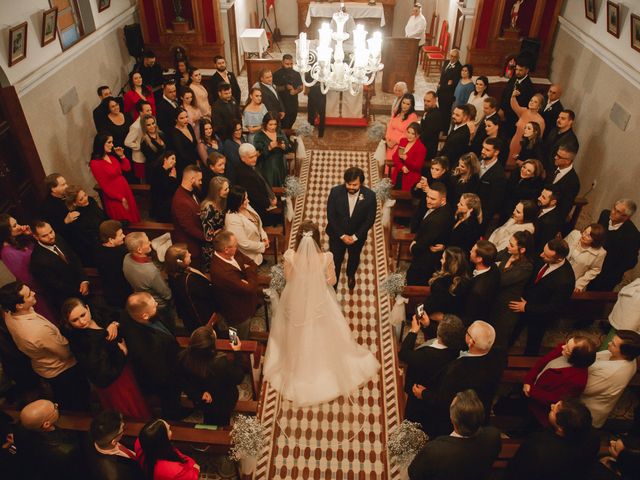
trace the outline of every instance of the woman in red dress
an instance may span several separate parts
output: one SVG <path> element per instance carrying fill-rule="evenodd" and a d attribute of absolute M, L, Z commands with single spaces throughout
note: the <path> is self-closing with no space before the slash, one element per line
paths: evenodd
<path fill-rule="evenodd" d="M 144 84 L 142 74 L 136 71 L 130 73 L 128 82 L 130 89 L 125 93 L 123 98 L 124 104 L 124 112 L 129 114 L 134 122 L 138 118 L 139 113 L 135 106 L 139 100 L 145 100 L 150 104 L 154 117 L 156 114 L 155 98 L 151 89 L 148 85 Z"/>
<path fill-rule="evenodd" d="M 99 133 L 95 137 L 90 168 L 103 193 L 102 198 L 107 215 L 112 219 L 119 220 L 124 220 L 134 223 L 140 221 L 140 215 L 131 189 L 121 171 L 131 171 L 130 161 L 125 157 L 123 148 L 113 146 L 113 139 L 111 135 Z"/>
<path fill-rule="evenodd" d="M 415 122 L 409 125 L 406 132 L 406 136 L 399 141 L 398 146 L 392 157 L 393 163 L 392 180 L 394 188 L 408 191 L 420 181 L 421 172 L 427 151 L 420 139 L 421 130 L 419 123 Z"/>

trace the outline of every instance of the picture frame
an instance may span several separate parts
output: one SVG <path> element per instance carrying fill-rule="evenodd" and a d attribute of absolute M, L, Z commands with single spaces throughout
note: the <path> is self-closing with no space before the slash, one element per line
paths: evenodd
<path fill-rule="evenodd" d="M 41 46 L 45 47 L 44 46 L 52 42 L 56 39 L 57 35 L 57 25 L 58 7 L 54 7 L 50 9 L 43 12 L 42 26 L 41 41 Z"/>
<path fill-rule="evenodd" d="M 111 0 L 97 0 L 98 6 L 98 12 L 101 12 L 109 8 L 110 6 Z"/>
<path fill-rule="evenodd" d="M 631 47 L 640 53 L 640 15 L 631 14 L 631 29 L 630 27 L 631 33 Z"/>
<path fill-rule="evenodd" d="M 614 36 L 614 37 L 619 38 L 620 34 L 620 5 L 609 0 L 607 2 L 607 32 Z"/>
<path fill-rule="evenodd" d="M 9 60 L 8 64 L 10 67 L 26 58 L 27 52 L 27 22 L 24 22 L 14 27 L 10 28 L 9 33 Z"/>
<path fill-rule="evenodd" d="M 585 16 L 586 18 L 594 23 L 597 23 L 596 6 L 596 0 L 584 0 L 585 10 Z"/>

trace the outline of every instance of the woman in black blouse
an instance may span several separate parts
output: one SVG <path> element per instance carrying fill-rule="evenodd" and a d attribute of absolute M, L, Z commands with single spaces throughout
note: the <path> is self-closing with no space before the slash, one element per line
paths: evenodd
<path fill-rule="evenodd" d="M 84 189 L 76 185 L 69 185 L 65 194 L 65 203 L 70 212 L 73 211 L 80 213 L 76 220 L 67 225 L 67 233 L 66 238 L 80 258 L 84 267 L 96 267 L 96 254 L 97 248 L 101 243 L 99 229 L 101 223 L 107 219 L 106 215 L 93 198 L 87 195 Z"/>
<path fill-rule="evenodd" d="M 503 223 L 510 218 L 516 205 L 523 200 L 531 200 L 536 201 L 542 190 L 544 185 L 544 169 L 540 160 L 534 159 L 524 161 L 521 166 L 512 173 L 508 180 L 505 196 L 502 206 L 501 217 L 501 222 Z"/>
<path fill-rule="evenodd" d="M 151 191 L 151 215 L 157 222 L 167 223 L 171 223 L 171 204 L 173 196 L 178 187 L 176 164 L 176 154 L 172 151 L 165 151 L 163 155 L 153 164 L 148 174 Z"/>
<path fill-rule="evenodd" d="M 194 129 L 189 122 L 189 118 L 187 112 L 183 109 L 179 108 L 176 113 L 175 124 L 172 134 L 172 140 L 176 155 L 178 179 L 182 177 L 182 172 L 187 165 L 196 163 L 199 158 L 197 147 L 198 143 Z"/>
<path fill-rule="evenodd" d="M 216 334 L 211 326 L 203 326 L 196 329 L 191 335 L 189 345 L 179 356 L 179 364 L 184 390 L 196 405 L 203 409 L 204 423 L 221 426 L 229 425 L 231 416 L 239 395 L 237 387 L 242 381 L 244 374 L 241 364 L 241 357 L 234 353 L 231 361 L 225 356 L 217 356 L 216 345 Z M 242 348 L 239 339 L 237 345 L 231 344 L 231 348 L 236 352 Z"/>
<path fill-rule="evenodd" d="M 167 147 L 165 135 L 158 127 L 156 118 L 152 115 L 142 116 L 141 122 L 142 136 L 140 143 L 140 149 L 144 156 L 146 161 L 145 163 L 148 169 L 155 164 L 159 157 L 163 155 Z M 148 177 L 149 172 L 147 172 Z"/>
<path fill-rule="evenodd" d="M 447 196 L 448 204 L 456 204 L 464 193 L 477 193 L 479 183 L 480 163 L 475 153 L 469 152 L 461 156 L 451 178 L 451 183 L 452 187 Z"/>
<path fill-rule="evenodd" d="M 118 314 L 114 311 L 98 310 L 94 312 L 79 298 L 70 298 L 65 301 L 62 307 L 62 316 L 70 346 L 80 366 L 89 380 L 96 388 L 102 407 L 121 412 L 124 416 L 141 420 L 149 419 L 151 414 L 144 399 L 141 394 L 131 368 L 127 364 L 128 349 L 124 339 L 119 336 Z"/>
<path fill-rule="evenodd" d="M 519 154 L 517 154 L 516 163 L 519 167 L 525 160 L 532 159 L 542 160 L 543 156 L 542 149 L 542 133 L 539 122 L 531 121 L 526 124 L 524 128 L 523 136 L 520 142 L 521 149 Z"/>
<path fill-rule="evenodd" d="M 470 250 L 480 237 L 482 232 L 481 227 L 483 218 L 480 198 L 475 193 L 464 193 L 458 202 L 455 216 L 456 220 L 453 229 L 449 238 L 448 246 L 453 246 L 461 248 L 465 253 L 469 254 Z"/>

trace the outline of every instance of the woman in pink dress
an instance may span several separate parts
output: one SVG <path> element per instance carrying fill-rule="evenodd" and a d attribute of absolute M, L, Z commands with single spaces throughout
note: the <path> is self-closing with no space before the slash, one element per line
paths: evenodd
<path fill-rule="evenodd" d="M 131 188 L 122 174 L 123 171 L 131 171 L 130 161 L 125 157 L 123 148 L 113 146 L 113 139 L 111 135 L 98 133 L 94 140 L 92 156 L 90 163 L 90 168 L 96 180 L 102 191 L 102 199 L 106 213 L 111 219 L 128 221 L 134 223 L 140 221 L 140 216 Z"/>
<path fill-rule="evenodd" d="M 153 115 L 156 116 L 156 111 L 155 98 L 151 89 L 149 86 L 144 84 L 142 75 L 135 70 L 129 74 L 129 84 L 130 90 L 125 93 L 123 98 L 124 104 L 124 112 L 129 114 L 134 122 L 138 117 L 139 113 L 135 106 L 139 100 L 146 100 L 151 106 Z"/>
<path fill-rule="evenodd" d="M 189 86 L 195 95 L 195 101 L 201 113 L 202 117 L 211 117 L 211 107 L 208 96 L 207 90 L 202 83 L 202 72 L 198 69 L 196 69 L 191 72 Z"/>
<path fill-rule="evenodd" d="M 516 97 L 521 93 L 515 88 L 510 101 L 512 108 L 519 118 L 516 124 L 516 132 L 511 140 L 507 165 L 514 165 L 521 150 L 521 140 L 523 136 L 525 127 L 530 122 L 537 122 L 540 127 L 540 135 L 544 135 L 545 123 L 543 118 L 539 113 L 544 103 L 544 99 L 542 95 L 538 93 L 534 95 L 529 102 L 527 108 L 520 106 Z"/>
<path fill-rule="evenodd" d="M 418 118 L 415 112 L 415 100 L 412 94 L 408 93 L 403 95 L 399 105 L 388 125 L 385 139 L 387 147 L 386 152 L 386 159 L 391 160 L 398 147 L 399 141 L 406 136 L 406 132 L 407 128 L 411 123 L 418 122 Z"/>
<path fill-rule="evenodd" d="M 417 122 L 409 125 L 406 132 L 406 136 L 399 141 L 398 148 L 393 156 L 393 169 L 391 179 L 396 189 L 408 191 L 419 182 L 427 151 L 420 139 L 421 130 L 420 126 Z"/>

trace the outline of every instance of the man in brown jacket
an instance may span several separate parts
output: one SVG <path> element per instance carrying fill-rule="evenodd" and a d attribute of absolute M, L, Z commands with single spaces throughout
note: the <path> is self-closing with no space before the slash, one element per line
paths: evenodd
<path fill-rule="evenodd" d="M 257 265 L 252 260 L 237 249 L 237 239 L 231 232 L 224 230 L 217 234 L 213 241 L 214 253 L 212 257 L 210 273 L 212 284 L 216 293 L 216 302 L 219 306 L 221 315 L 227 325 L 237 328 L 240 339 L 247 339 L 249 335 L 251 318 L 255 313 L 259 300 L 260 289 L 257 277 Z"/>
<path fill-rule="evenodd" d="M 199 214 L 200 210 L 198 195 L 202 186 L 202 173 L 199 167 L 195 165 L 188 165 L 184 170 L 182 180 L 172 199 L 171 211 L 172 221 L 174 228 L 171 236 L 173 244 L 180 243 L 186 243 L 189 251 L 192 256 L 192 261 L 197 268 L 202 268 L 201 264 L 202 254 L 201 249 L 204 242 L 204 234 Z"/>

